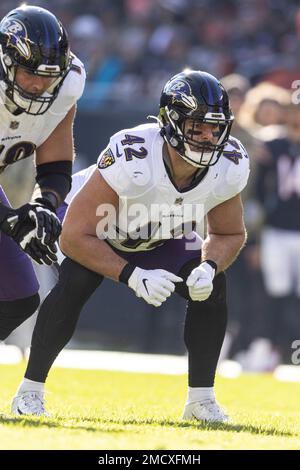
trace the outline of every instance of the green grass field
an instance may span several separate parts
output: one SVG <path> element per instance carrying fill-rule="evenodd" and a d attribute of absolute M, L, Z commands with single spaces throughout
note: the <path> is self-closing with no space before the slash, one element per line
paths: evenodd
<path fill-rule="evenodd" d="M 277 382 L 270 375 L 244 375 L 237 379 L 223 379 L 218 377 L 216 385 L 217 398 L 231 415 L 234 423 L 225 425 L 205 425 L 181 422 L 180 417 L 186 395 L 186 377 L 97 371 L 89 371 L 65 369 L 54 369 L 49 377 L 47 401 L 48 409 L 52 414 L 51 418 L 21 418 L 10 415 L 10 402 L 24 371 L 24 364 L 16 366 L 0 366 L 1 382 L 0 405 L 0 449 L 122 449 L 179 449 L 300 449 L 300 384 L 284 383 Z"/>

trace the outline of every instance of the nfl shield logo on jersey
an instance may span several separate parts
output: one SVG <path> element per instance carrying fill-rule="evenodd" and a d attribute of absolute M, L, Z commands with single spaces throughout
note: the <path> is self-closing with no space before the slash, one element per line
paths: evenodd
<path fill-rule="evenodd" d="M 10 125 L 10 129 L 15 130 L 19 127 L 19 122 L 17 121 L 11 121 Z"/>
<path fill-rule="evenodd" d="M 177 197 L 174 203 L 176 205 L 182 205 L 184 199 L 181 197 L 178 198 Z"/>

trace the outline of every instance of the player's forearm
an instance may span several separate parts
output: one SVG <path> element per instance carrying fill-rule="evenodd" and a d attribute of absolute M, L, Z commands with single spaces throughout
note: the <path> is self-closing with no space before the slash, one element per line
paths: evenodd
<path fill-rule="evenodd" d="M 105 241 L 101 240 L 94 236 L 88 235 L 82 235 L 79 237 L 70 236 L 63 230 L 60 240 L 60 246 L 64 254 L 80 264 L 91 270 L 111 279 L 117 281 L 119 280 L 119 276 L 122 270 L 127 263 L 127 261 L 115 253 L 113 250 Z"/>
<path fill-rule="evenodd" d="M 223 235 L 209 234 L 204 241 L 202 248 L 202 254 L 201 261 L 210 260 L 214 261 L 218 267 L 218 272 L 224 271 L 226 269 L 232 264 L 245 244 L 247 236 L 246 231 L 238 234 L 228 235 Z"/>
<path fill-rule="evenodd" d="M 36 165 L 36 172 L 36 184 L 33 195 L 33 199 L 43 197 L 49 201 L 55 209 L 62 203 L 71 189 L 72 179 L 72 161 L 68 160 L 63 160 L 59 161 L 55 161 Z"/>

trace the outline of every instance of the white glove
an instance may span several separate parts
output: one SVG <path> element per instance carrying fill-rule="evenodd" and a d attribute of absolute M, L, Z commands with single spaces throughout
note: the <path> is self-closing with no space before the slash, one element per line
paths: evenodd
<path fill-rule="evenodd" d="M 162 269 L 146 270 L 136 267 L 132 273 L 128 280 L 128 286 L 134 290 L 137 297 L 141 297 L 149 304 L 159 307 L 171 294 L 175 289 L 174 282 L 181 282 L 184 280 L 172 273 Z"/>
<path fill-rule="evenodd" d="M 213 289 L 213 279 L 215 275 L 215 269 L 211 265 L 204 261 L 196 268 L 192 271 L 187 280 L 186 283 L 189 289 L 189 295 L 193 301 L 203 301 L 209 298 Z"/>

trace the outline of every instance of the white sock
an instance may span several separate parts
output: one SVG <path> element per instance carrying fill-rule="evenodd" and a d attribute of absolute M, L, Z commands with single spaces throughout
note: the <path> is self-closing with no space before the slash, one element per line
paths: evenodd
<path fill-rule="evenodd" d="M 45 384 L 41 382 L 32 381 L 32 380 L 25 378 L 24 378 L 19 387 L 17 391 L 17 395 L 24 392 L 31 391 L 36 391 L 42 393 L 44 393 L 44 390 Z"/>
<path fill-rule="evenodd" d="M 188 387 L 188 391 L 187 404 L 189 404 L 193 402 L 197 402 L 197 401 L 201 402 L 209 399 L 214 401 L 215 399 L 214 391 L 213 387 Z"/>

